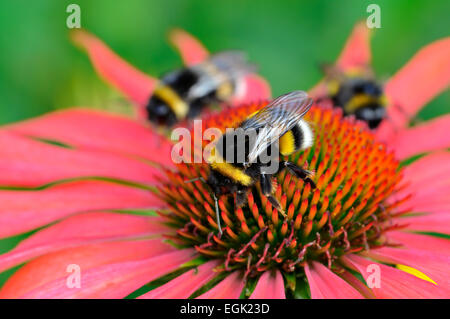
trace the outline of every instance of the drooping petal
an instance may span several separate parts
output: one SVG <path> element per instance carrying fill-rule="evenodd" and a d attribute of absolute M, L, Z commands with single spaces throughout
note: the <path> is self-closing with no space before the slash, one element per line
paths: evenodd
<path fill-rule="evenodd" d="M 319 99 L 325 96 L 327 96 L 328 92 L 327 86 L 325 80 L 322 79 L 321 81 L 316 84 L 311 88 L 308 90 L 308 94 L 314 99 Z"/>
<path fill-rule="evenodd" d="M 30 299 L 54 299 L 52 298 L 77 299 L 112 299 L 123 298 L 152 280 L 177 269 L 184 263 L 189 261 L 192 257 L 192 251 L 188 250 L 179 250 L 159 255 L 148 259 L 114 264 L 109 264 L 89 269 L 84 271 L 80 289 L 75 289 L 68 287 L 66 278 L 61 278 L 35 289 L 24 295 L 23 298 Z"/>
<path fill-rule="evenodd" d="M 284 284 L 282 274 L 278 271 L 273 272 L 267 271 L 261 275 L 255 288 L 250 298 L 251 299 L 286 299 Z"/>
<path fill-rule="evenodd" d="M 209 54 L 206 48 L 195 37 L 183 30 L 179 29 L 175 29 L 170 32 L 169 39 L 179 52 L 186 66 L 197 64 L 207 59 Z"/>
<path fill-rule="evenodd" d="M 145 106 L 155 86 L 156 80 L 140 71 L 131 65 L 116 54 L 104 43 L 96 37 L 84 30 L 77 30 L 72 32 L 72 38 L 75 43 L 86 50 L 96 71 L 109 83 L 115 87 L 133 102 L 140 106 Z"/>
<path fill-rule="evenodd" d="M 423 215 L 409 217 L 399 218 L 395 220 L 401 224 L 406 224 L 407 228 L 406 229 L 411 231 L 428 232 L 433 232 L 445 234 L 450 234 L 450 200 L 447 205 L 447 210 L 443 212 L 435 212 Z M 418 206 L 418 210 L 422 209 L 426 209 L 426 204 L 422 207 Z M 428 210 L 431 210 L 435 207 L 428 207 Z"/>
<path fill-rule="evenodd" d="M 341 257 L 341 261 L 361 274 L 367 282 L 377 284 L 376 280 L 372 280 L 373 276 L 379 276 L 379 287 L 373 286 L 372 290 L 377 298 L 392 298 L 396 299 L 411 298 L 446 298 L 446 291 L 427 281 L 418 278 L 401 270 L 372 261 L 366 259 L 357 255 L 352 254 Z M 379 272 L 375 270 L 379 268 Z"/>
<path fill-rule="evenodd" d="M 27 293 L 63 277 L 65 281 L 72 273 L 67 271 L 70 265 L 74 265 L 79 266 L 80 274 L 82 277 L 84 271 L 105 265 L 146 259 L 173 251 L 172 247 L 164 243 L 160 240 L 146 240 L 144 241 L 127 241 L 103 243 L 66 249 L 61 251 L 48 254 L 37 258 L 26 264 L 11 276 L 0 290 L 0 298 L 17 298 L 22 297 Z M 83 276 L 80 283 L 83 284 Z"/>
<path fill-rule="evenodd" d="M 435 192 L 430 192 L 418 195 L 410 199 L 405 205 L 409 204 L 412 212 L 419 212 L 417 213 L 425 212 L 429 213 L 436 212 L 445 212 L 450 213 L 450 199 L 448 195 L 450 192 L 450 186 L 448 184 L 438 188 L 435 188 Z M 401 208 L 404 206 L 398 206 Z"/>
<path fill-rule="evenodd" d="M 170 155 L 172 144 L 162 137 L 153 132 L 150 128 L 143 125 L 133 120 L 119 115 L 87 109 L 72 109 L 68 110 L 55 112 L 4 127 L 5 130 L 9 130 L 20 134 L 59 142 L 79 148 L 123 153 L 141 157 L 160 164 L 168 166 L 173 165 Z"/>
<path fill-rule="evenodd" d="M 391 123 L 385 121 L 386 125 L 392 124 L 398 127 L 402 127 L 406 125 L 412 117 L 416 115 L 418 111 L 437 95 L 449 87 L 450 83 L 450 44 L 450 36 L 436 41 L 426 46 L 416 53 L 409 62 L 386 83 L 385 90 L 391 105 L 388 109 L 388 115 Z"/>
<path fill-rule="evenodd" d="M 371 58 L 370 38 L 371 32 L 364 20 L 356 24 L 341 53 L 337 60 L 336 64 L 340 69 L 345 70 L 364 67 L 370 64 Z"/>
<path fill-rule="evenodd" d="M 389 142 L 389 144 L 395 151 L 397 157 L 401 160 L 419 154 L 443 149 L 450 148 L 450 134 L 448 134 L 450 123 L 450 115 L 445 115 L 438 118 L 411 128 L 399 131 L 395 136 L 394 140 Z"/>
<path fill-rule="evenodd" d="M 219 263 L 216 261 L 210 261 L 179 276 L 167 283 L 139 297 L 138 299 L 186 299 L 198 289 L 207 283 L 218 274 L 213 270 Z"/>
<path fill-rule="evenodd" d="M 12 250 L 0 256 L 0 272 L 36 257 L 52 252 L 73 247 L 103 242 L 123 240 L 136 238 L 170 232 L 169 228 L 162 224 L 159 217 L 141 216 L 104 212 L 91 212 L 70 217 L 54 225 L 39 231 L 22 241 Z"/>
<path fill-rule="evenodd" d="M 436 182 L 436 185 L 430 184 L 430 187 L 423 187 L 424 189 L 416 192 L 403 203 L 398 206 L 399 211 L 409 210 L 410 212 L 419 213 L 446 212 L 450 212 L 450 198 L 447 196 L 450 192 L 450 182 L 447 180 Z M 428 184 L 423 184 L 424 186 Z M 443 178 L 445 179 L 445 175 Z"/>
<path fill-rule="evenodd" d="M 341 270 L 340 271 L 339 276 L 346 281 L 364 297 L 368 299 L 374 299 L 375 297 L 372 291 L 359 279 L 354 275 L 348 271 L 343 269 Z"/>
<path fill-rule="evenodd" d="M 123 298 L 150 281 L 175 270 L 185 263 L 192 259 L 192 250 L 178 250 L 173 252 L 167 253 L 148 259 L 115 264 L 104 265 L 84 271 L 82 279 L 82 285 L 79 290 L 67 287 L 67 278 L 61 278 L 27 293 L 23 297 L 27 299 L 33 298 L 42 299 L 57 298 L 98 299 L 112 299 Z"/>
<path fill-rule="evenodd" d="M 242 275 L 239 271 L 235 271 L 210 290 L 196 298 L 199 299 L 238 299 L 241 293 L 244 286 L 244 281 Z"/>
<path fill-rule="evenodd" d="M 10 236 L 31 230 L 70 215 L 77 213 L 97 210 L 101 210 L 162 207 L 162 203 L 149 191 L 104 181 L 76 181 L 56 185 L 40 190 L 0 190 L 0 238 Z"/>
<path fill-rule="evenodd" d="M 439 188 L 446 185 L 450 182 L 450 152 L 436 152 L 425 156 L 417 160 L 405 167 L 404 172 L 404 179 L 409 183 L 407 188 L 400 194 L 402 195 L 409 193 L 426 193 L 428 189 Z"/>
<path fill-rule="evenodd" d="M 155 175 L 159 170 L 141 161 L 118 154 L 94 150 L 81 150 L 64 148 L 35 140 L 8 132 L 0 132 L 0 169 L 2 173 L 0 177 L 0 185 L 7 186 L 36 187 L 59 180 L 74 178 L 99 176 L 149 184 L 154 184 L 156 180 Z"/>
<path fill-rule="evenodd" d="M 437 253 L 442 254 L 450 255 L 450 243 L 448 239 L 440 238 L 432 236 L 420 234 L 416 234 L 402 231 L 391 231 L 386 234 L 390 243 L 396 244 L 400 244 L 406 248 L 411 248 L 429 251 Z"/>
<path fill-rule="evenodd" d="M 317 262 L 313 262 L 305 266 L 305 271 L 310 289 L 312 299 L 359 299 L 363 298 L 362 295 L 345 281 L 323 265 Z"/>
<path fill-rule="evenodd" d="M 413 212 L 423 213 L 440 212 L 450 211 L 450 199 L 447 195 L 450 191 L 450 152 L 437 152 L 425 156 L 417 160 L 404 168 L 404 175 L 405 187 L 395 194 L 390 200 L 394 200 L 403 198 L 409 194 L 410 198 L 398 207 L 399 211 L 407 209 Z"/>
<path fill-rule="evenodd" d="M 415 249 L 401 249 L 397 248 L 383 247 L 384 248 L 370 250 L 367 254 L 369 257 L 380 261 L 395 264 L 399 264 L 408 266 L 420 271 L 427 276 L 441 288 L 447 290 L 450 294 L 450 278 L 448 275 L 448 267 L 450 264 L 450 256 L 432 252 Z M 445 246 L 450 246 L 450 240 L 449 243 Z"/>
<path fill-rule="evenodd" d="M 244 82 L 245 86 L 242 91 L 243 93 L 237 96 L 230 102 L 234 105 L 246 104 L 253 103 L 266 100 L 271 98 L 271 90 L 270 86 L 264 78 L 255 74 L 250 74 L 245 77 Z"/>

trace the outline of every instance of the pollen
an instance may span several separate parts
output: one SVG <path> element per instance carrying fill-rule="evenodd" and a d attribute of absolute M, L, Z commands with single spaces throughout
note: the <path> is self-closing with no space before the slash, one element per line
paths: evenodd
<path fill-rule="evenodd" d="M 178 172 L 167 171 L 167 180 L 159 189 L 158 196 L 169 204 L 170 210 L 158 213 L 167 220 L 167 224 L 177 228 L 177 237 L 172 239 L 181 245 L 193 247 L 206 258 L 222 260 L 220 271 L 229 271 L 241 268 L 247 276 L 255 276 L 266 270 L 275 268 L 285 272 L 302 272 L 306 262 L 314 260 L 322 263 L 330 268 L 339 267 L 338 261 L 341 256 L 387 245 L 385 232 L 402 227 L 392 223 L 392 217 L 405 213 L 396 211 L 397 204 L 403 200 L 394 196 L 402 177 L 399 163 L 383 144 L 377 142 L 364 123 L 343 116 L 339 109 L 326 109 L 313 106 L 304 118 L 313 129 L 314 141 L 310 148 L 296 152 L 284 158 L 314 173 L 312 179 L 318 188 L 313 189 L 309 184 L 284 170 L 273 179 L 276 189 L 274 196 L 281 204 L 286 216 L 282 216 L 261 193 L 259 185 L 254 186 L 248 194 L 247 203 L 241 208 L 236 207 L 233 193 L 219 197 L 218 204 L 223 233 L 219 233 L 213 195 L 208 186 L 200 179 L 190 183 L 184 182 L 201 177 L 206 180 L 210 171 L 207 163 L 178 165 Z M 202 121 L 203 129 L 214 127 L 224 132 L 226 128 L 236 126 L 267 103 L 258 103 L 227 109 L 217 114 L 212 114 Z"/>

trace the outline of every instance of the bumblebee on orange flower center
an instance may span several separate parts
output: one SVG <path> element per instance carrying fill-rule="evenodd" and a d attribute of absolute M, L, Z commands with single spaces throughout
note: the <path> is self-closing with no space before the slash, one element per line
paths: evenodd
<path fill-rule="evenodd" d="M 234 51 L 227 51 L 213 55 L 207 60 L 199 64 L 173 71 L 163 76 L 154 91 L 146 107 L 148 115 L 148 119 L 155 124 L 162 126 L 171 126 L 180 121 L 194 118 L 200 114 L 203 109 L 209 105 L 227 101 L 232 97 L 237 94 L 242 86 L 242 80 L 243 76 L 254 71 L 256 67 L 248 63 L 244 52 Z"/>
<path fill-rule="evenodd" d="M 311 179 L 313 173 L 287 161 L 279 161 L 280 156 L 288 156 L 301 149 L 305 149 L 311 146 L 313 134 L 308 124 L 302 118 L 311 107 L 312 101 L 304 91 L 295 91 L 279 97 L 264 108 L 249 117 L 239 125 L 239 130 L 224 134 L 220 137 L 211 155 L 208 159 L 211 169 L 207 182 L 216 196 L 230 193 L 235 194 L 237 208 L 245 204 L 249 189 L 258 182 L 262 193 L 283 216 L 287 216 L 280 204 L 273 195 L 275 189 L 272 182 L 272 177 L 286 169 L 315 187 L 314 183 Z M 221 232 L 220 219 L 218 218 L 219 233 Z M 263 153 L 268 156 L 263 157 Z"/>
<path fill-rule="evenodd" d="M 232 165 L 226 161 L 215 161 L 218 155 L 214 153 L 207 163 L 178 165 L 179 172 L 166 171 L 169 181 L 160 187 L 159 195 L 170 205 L 170 211 L 160 213 L 170 224 L 178 228 L 177 235 L 173 240 L 183 246 L 194 246 L 198 252 L 207 258 L 220 259 L 223 263 L 220 269 L 227 272 L 242 267 L 248 277 L 276 267 L 286 273 L 302 275 L 305 262 L 315 260 L 335 269 L 340 268 L 339 257 L 345 254 L 385 245 L 384 232 L 399 226 L 391 223 L 392 217 L 402 213 L 394 209 L 401 201 L 389 199 L 401 179 L 398 163 L 362 124 L 342 116 L 338 109 L 323 109 L 310 106 L 310 102 L 304 92 L 296 92 L 273 101 L 268 107 L 264 104 L 253 104 L 224 110 L 220 113 L 211 115 L 203 120 L 204 128 L 216 127 L 225 132 L 226 127 L 249 126 L 259 122 L 262 115 L 273 117 L 273 110 L 278 109 L 280 100 L 295 96 L 297 118 L 291 117 L 297 125 L 299 120 L 307 121 L 312 128 L 309 147 L 297 147 L 294 140 L 290 139 L 292 152 L 283 153 L 283 135 L 291 134 L 295 125 L 288 125 L 284 133 L 274 134 L 280 139 L 280 163 L 291 163 L 302 172 L 314 172 L 305 178 L 294 169 L 285 169 L 272 175 L 273 182 L 261 181 L 261 174 L 250 175 L 248 168 L 260 166 L 258 161 L 252 162 L 251 152 L 245 152 L 247 162 Z M 230 197 L 231 191 L 243 190 L 243 194 Z M 222 163 L 225 167 L 230 164 L 236 171 L 221 167 Z M 251 177 L 247 186 L 244 179 L 247 175 Z M 226 144 L 226 136 L 223 144 L 234 147 L 234 143 Z M 308 145 L 306 137 L 300 145 Z M 220 184 L 213 179 L 220 175 Z M 267 137 L 263 145 L 269 145 Z M 216 192 L 218 200 L 213 199 Z M 271 189 L 267 191 L 267 183 Z M 280 211 L 287 215 L 281 216 Z M 192 183 L 185 182 L 194 179 Z"/>
<path fill-rule="evenodd" d="M 325 75 L 325 82 L 327 90 L 327 96 L 319 98 L 329 98 L 335 106 L 341 108 L 345 115 L 353 115 L 358 119 L 366 122 L 371 129 L 376 128 L 386 116 L 386 112 L 387 100 L 382 87 L 376 80 L 371 70 L 361 68 L 348 70 L 344 72 L 335 67 L 324 65 L 323 67 Z"/>

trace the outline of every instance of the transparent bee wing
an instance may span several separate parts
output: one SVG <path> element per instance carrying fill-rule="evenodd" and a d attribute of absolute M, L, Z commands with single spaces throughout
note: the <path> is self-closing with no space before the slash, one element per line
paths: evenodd
<path fill-rule="evenodd" d="M 188 98 L 194 99 L 206 95 L 212 91 L 213 91 L 224 82 L 229 81 L 236 83 L 245 75 L 256 71 L 256 66 L 248 62 L 247 56 L 244 52 L 238 51 L 225 51 L 211 56 L 208 60 L 200 64 L 192 66 L 192 69 L 196 71 L 200 76 L 196 84 L 191 89 Z"/>
<path fill-rule="evenodd" d="M 255 162 L 259 155 L 270 145 L 276 141 L 291 128 L 297 124 L 300 120 L 309 110 L 313 102 L 306 92 L 302 91 L 293 91 L 277 98 L 250 118 L 243 122 L 241 126 L 244 130 L 258 130 L 255 141 L 250 147 L 248 158 L 249 163 Z"/>
<path fill-rule="evenodd" d="M 223 71 L 231 75 L 242 75 L 250 73 L 255 72 L 257 69 L 256 65 L 249 63 L 248 60 L 247 54 L 241 51 L 225 51 L 214 55 L 210 57 L 209 61 Z"/>

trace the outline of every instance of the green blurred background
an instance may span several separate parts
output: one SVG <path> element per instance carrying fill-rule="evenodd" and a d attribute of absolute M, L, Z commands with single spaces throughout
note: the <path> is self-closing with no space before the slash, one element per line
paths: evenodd
<path fill-rule="evenodd" d="M 252 61 L 260 65 L 260 71 L 271 83 L 274 95 L 297 89 L 308 89 L 321 78 L 317 67 L 319 63 L 334 61 L 356 21 L 367 18 L 366 7 L 372 2 L 381 6 L 381 28 L 375 32 L 372 43 L 375 70 L 381 79 L 386 79 L 402 66 L 420 47 L 434 40 L 449 35 L 450 23 L 448 17 L 450 6 L 449 0 L 417 1 L 404 0 L 366 1 L 358 0 L 336 1 L 252 1 L 234 0 L 220 1 L 202 0 L 188 1 L 178 0 L 162 1 L 136 0 L 118 1 L 102 0 L 52 1 L 48 0 L 32 1 L 0 1 L 0 94 L 1 98 L 0 124 L 21 120 L 53 110 L 77 105 L 120 110 L 127 106 L 127 102 L 117 93 L 96 76 L 85 54 L 70 43 L 66 23 L 66 8 L 71 2 L 81 5 L 81 25 L 99 36 L 124 58 L 142 70 L 156 76 L 181 64 L 179 57 L 167 41 L 167 33 L 173 27 L 180 27 L 194 34 L 213 52 L 231 48 L 247 50 Z M 419 116 L 425 119 L 444 113 L 450 103 L 450 93 L 446 92 L 432 102 Z"/>

